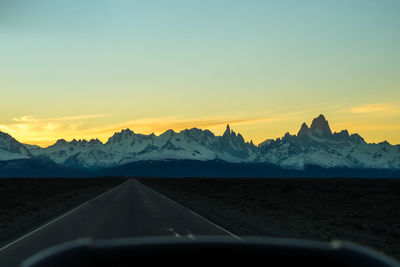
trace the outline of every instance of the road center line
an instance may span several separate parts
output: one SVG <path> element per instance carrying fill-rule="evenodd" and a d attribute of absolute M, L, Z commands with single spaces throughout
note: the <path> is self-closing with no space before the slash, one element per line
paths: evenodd
<path fill-rule="evenodd" d="M 137 180 L 135 180 L 140 186 L 144 187 L 149 190 L 157 194 L 171 203 L 172 203 L 187 211 L 197 217 L 203 220 L 219 229 L 238 240 L 243 241 L 243 239 L 227 230 L 224 228 L 214 223 L 195 212 L 184 206 L 180 204 L 172 199 L 157 191 L 145 185 L 144 185 Z"/>

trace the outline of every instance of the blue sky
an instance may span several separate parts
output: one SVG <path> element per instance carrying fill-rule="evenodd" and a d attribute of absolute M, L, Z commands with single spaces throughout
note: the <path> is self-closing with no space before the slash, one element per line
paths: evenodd
<path fill-rule="evenodd" d="M 392 0 L 371 1 L 106 1 L 5 1 L 0 2 L 0 97 L 6 100 L 0 107 L 0 129 L 32 143 L 49 144 L 65 134 L 70 138 L 89 138 L 96 134 L 110 135 L 124 125 L 145 132 L 161 132 L 169 128 L 203 125 L 218 132 L 229 122 L 248 139 L 260 142 L 264 139 L 278 137 L 287 131 L 296 132 L 303 121 L 309 121 L 320 113 L 324 113 L 336 130 L 343 128 L 359 132 L 369 141 L 389 141 L 400 144 L 400 102 L 400 21 L 399 16 L 400 2 Z M 35 118 L 35 125 L 26 121 L 21 127 L 21 119 L 25 118 Z M 70 118 L 63 123 L 56 118 Z M 162 124 L 156 121 L 170 122 Z"/>

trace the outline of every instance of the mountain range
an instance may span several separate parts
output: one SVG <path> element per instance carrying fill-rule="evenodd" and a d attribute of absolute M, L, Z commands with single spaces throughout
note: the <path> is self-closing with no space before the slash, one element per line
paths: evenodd
<path fill-rule="evenodd" d="M 332 133 L 328 122 L 322 114 L 314 119 L 309 127 L 306 123 L 302 124 L 297 134 L 286 133 L 282 138 L 269 139 L 256 146 L 251 142 L 246 142 L 240 133 L 235 133 L 228 124 L 222 136 L 217 136 L 210 131 L 194 128 L 176 132 L 169 130 L 158 136 L 153 134 L 147 135 L 135 133 L 128 128 L 116 133 L 104 143 L 97 139 L 68 141 L 61 139 L 51 146 L 44 148 L 34 145 L 22 144 L 7 133 L 0 132 L 0 177 L 13 176 L 98 176 L 111 175 L 172 176 L 338 176 L 398 177 L 400 171 L 400 145 L 392 145 L 385 141 L 377 144 L 366 143 L 359 134 L 351 134 L 346 130 Z"/>

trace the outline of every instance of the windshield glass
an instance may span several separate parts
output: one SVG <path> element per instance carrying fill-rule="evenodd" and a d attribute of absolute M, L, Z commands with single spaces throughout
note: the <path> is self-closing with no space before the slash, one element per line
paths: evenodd
<path fill-rule="evenodd" d="M 83 237 L 89 237 L 95 240 L 138 237 L 165 237 L 188 238 L 195 241 L 202 236 L 222 236 L 241 241 L 244 236 L 292 238 L 328 242 L 335 240 L 350 241 L 373 249 L 400 260 L 400 144 L 400 2 L 387 0 L 377 1 L 160 1 L 21 1 L 0 1 L 0 251 L 0 266 L 17 266 L 25 259 L 46 248 Z"/>

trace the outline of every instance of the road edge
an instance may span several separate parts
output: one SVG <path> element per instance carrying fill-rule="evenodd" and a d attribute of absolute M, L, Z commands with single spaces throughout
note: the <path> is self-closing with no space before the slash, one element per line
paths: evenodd
<path fill-rule="evenodd" d="M 25 234 L 7 244 L 0 247 L 0 253 L 15 244 L 27 237 L 41 230 L 59 220 L 69 215 L 93 201 L 94 201 L 99 198 L 122 186 L 129 181 L 126 181 L 114 187 L 87 201 L 55 218 L 48 222 L 47 222 Z"/>
<path fill-rule="evenodd" d="M 135 179 L 135 180 L 140 186 L 144 187 L 149 190 L 154 192 L 156 194 L 165 199 L 171 203 L 181 208 L 195 216 L 210 224 L 224 232 L 236 239 L 240 241 L 243 241 L 243 239 L 238 236 L 234 234 L 228 230 L 216 224 L 190 209 L 186 207 L 174 200 L 161 193 L 155 189 L 152 188 L 146 185 L 142 184 L 139 180 Z"/>

